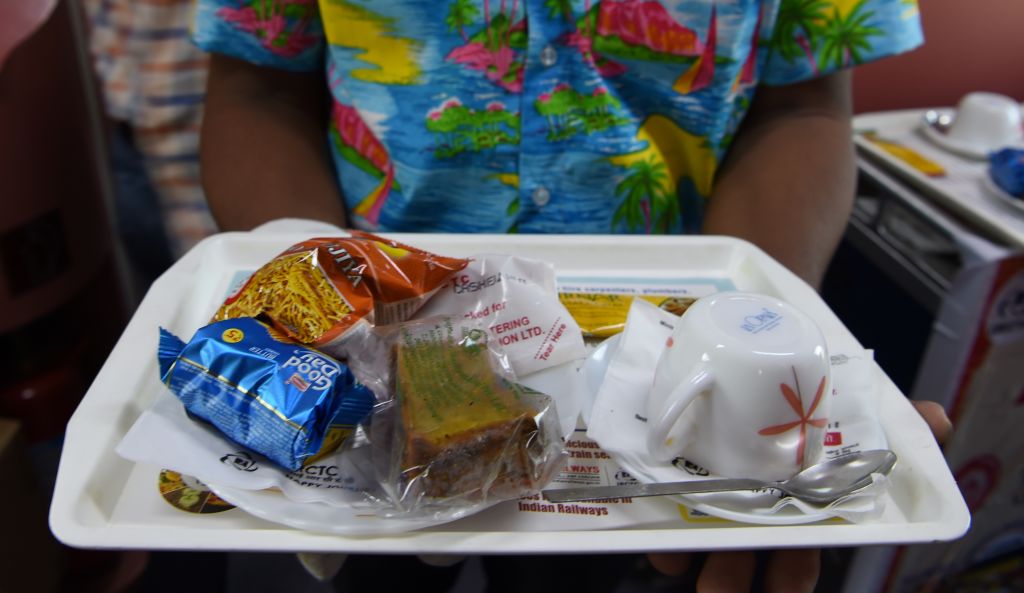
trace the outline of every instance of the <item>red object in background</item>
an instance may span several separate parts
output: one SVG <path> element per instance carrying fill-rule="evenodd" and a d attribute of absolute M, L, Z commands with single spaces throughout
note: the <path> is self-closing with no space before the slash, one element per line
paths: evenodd
<path fill-rule="evenodd" d="M 66 424 L 125 325 L 129 313 L 125 275 L 113 229 L 111 183 L 105 138 L 106 126 L 92 79 L 80 3 L 70 0 L 60 1 L 49 19 L 9 55 L 0 72 L 0 244 L 0 415 L 18 419 L 33 450 L 44 451 L 63 436 Z M 59 574 L 59 591 L 108 593 L 128 590 L 145 568 L 146 552 L 86 551 L 62 548 L 59 565 L 33 556 L 18 566 Z M 49 537 L 45 516 L 26 522 L 23 529 Z M 0 36 L 3 32 L 9 3 L 48 4 L 48 0 L 11 0 L 0 10 Z M 37 457 L 24 460 L 38 473 L 52 470 Z"/>
<path fill-rule="evenodd" d="M 0 335 L 11 332 L 54 312 L 60 306 L 76 298 L 115 255 L 109 173 L 102 114 L 89 70 L 81 23 L 76 23 L 69 3 L 61 3 L 49 21 L 12 53 L 0 74 L 0 175 L 3 203 L 0 226 Z M 111 309 L 124 308 L 122 290 L 116 284 L 106 288 L 110 296 Z M 107 316 L 103 321 L 124 322 Z"/>
<path fill-rule="evenodd" d="M 43 372 L 23 378 L 8 386 L 0 388 L 0 416 L 20 419 L 27 443 L 32 444 L 58 438 L 63 435 L 65 427 L 87 386 L 82 367 L 82 359 L 85 342 L 79 338 L 78 343 L 56 364 Z"/>
<path fill-rule="evenodd" d="M 0 178 L 3 182 L 0 215 L 0 414 L 23 420 L 29 439 L 58 437 L 92 377 L 112 347 L 128 318 L 126 287 L 114 236 L 109 161 L 106 157 L 105 125 L 90 71 L 83 25 L 74 2 L 61 2 L 48 21 L 11 53 L 0 74 Z"/>
<path fill-rule="evenodd" d="M 987 454 L 982 454 L 972 459 L 962 466 L 956 473 L 955 478 L 969 508 L 972 512 L 981 507 L 998 484 L 1001 474 L 1001 465 L 997 457 Z"/>
<path fill-rule="evenodd" d="M 0 5 L 0 70 L 10 52 L 26 39 L 40 26 L 45 22 L 52 12 L 57 2 L 56 0 L 32 0 L 17 2 L 5 2 Z"/>
<path fill-rule="evenodd" d="M 967 2 L 921 0 L 919 4 L 926 44 L 914 51 L 857 67 L 854 71 L 854 108 L 857 113 L 863 113 L 913 108 L 955 106 L 963 95 L 973 91 L 985 91 L 1003 94 L 1024 102 L 1024 76 L 1022 72 L 1022 57 L 1024 53 L 1024 37 L 1021 33 L 1021 25 L 1024 21 L 1024 2 L 1001 0 L 974 0 Z"/>

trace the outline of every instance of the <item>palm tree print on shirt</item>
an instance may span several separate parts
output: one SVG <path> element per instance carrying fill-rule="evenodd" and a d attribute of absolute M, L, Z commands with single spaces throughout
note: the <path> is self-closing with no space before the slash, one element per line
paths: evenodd
<path fill-rule="evenodd" d="M 448 16 L 445 21 L 450 32 L 458 31 L 464 42 L 469 43 L 469 38 L 465 31 L 465 27 L 475 21 L 479 14 L 479 9 L 469 0 L 455 0 L 450 7 Z"/>
<path fill-rule="evenodd" d="M 881 29 L 868 25 L 868 21 L 874 16 L 874 12 L 864 10 L 865 2 L 863 0 L 844 16 L 840 14 L 838 8 L 834 9 L 833 15 L 827 22 L 822 34 L 823 44 L 821 52 L 822 65 L 826 67 L 833 66 L 837 69 L 861 63 L 862 59 L 862 52 L 871 50 L 870 37 L 884 34 Z"/>
<path fill-rule="evenodd" d="M 834 3 L 826 0 L 783 0 L 778 13 L 776 29 L 771 42 L 771 48 L 787 61 L 794 62 L 802 57 L 806 58 L 814 76 L 819 75 L 822 68 L 841 68 L 862 62 L 862 52 L 871 49 L 870 38 L 884 33 L 881 29 L 869 25 L 868 21 L 874 16 L 874 12 L 866 9 L 867 0 L 860 0 L 844 15 Z"/>
<path fill-rule="evenodd" d="M 807 59 L 815 76 L 820 72 L 814 50 L 822 31 L 822 20 L 830 3 L 825 0 L 783 0 L 778 12 L 776 29 L 771 42 L 771 48 L 789 62 L 795 61 L 802 56 Z"/>
<path fill-rule="evenodd" d="M 630 168 L 630 173 L 616 188 L 616 194 L 626 197 L 615 213 L 612 221 L 613 225 L 623 222 L 632 231 L 640 229 L 649 234 L 654 229 L 667 233 L 680 217 L 679 199 L 669 190 L 668 177 L 665 163 L 652 158 L 647 160 L 635 162 Z"/>

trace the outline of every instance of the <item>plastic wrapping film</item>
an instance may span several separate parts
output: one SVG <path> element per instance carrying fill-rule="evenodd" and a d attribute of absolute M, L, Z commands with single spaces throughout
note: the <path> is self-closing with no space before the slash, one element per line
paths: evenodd
<path fill-rule="evenodd" d="M 456 272 L 468 265 L 468 260 L 441 256 L 367 233 L 352 231 L 352 237 L 313 238 L 291 246 L 255 272 L 244 285 L 226 299 L 214 316 L 215 321 L 238 317 L 259 317 L 267 319 L 278 329 L 296 341 L 316 347 L 336 356 L 337 345 L 348 331 L 364 322 L 383 325 L 408 319 Z"/>
<path fill-rule="evenodd" d="M 473 256 L 468 266 L 453 276 L 416 315 L 417 318 L 444 316 L 475 322 L 499 343 L 515 374 L 520 377 L 567 362 L 585 358 L 586 350 L 580 328 L 558 297 L 554 267 L 547 262 L 501 254 L 479 254 Z"/>
<path fill-rule="evenodd" d="M 359 484 L 360 503 L 345 497 L 347 503 L 385 517 L 410 519 L 409 525 L 435 524 L 465 516 L 495 503 L 538 492 L 564 464 L 563 432 L 553 398 L 521 385 L 516 378 L 581 359 L 586 354 L 578 327 L 558 300 L 550 264 L 500 255 L 487 255 L 468 260 L 441 256 L 357 231 L 352 237 L 310 239 L 293 245 L 258 270 L 219 309 L 212 324 L 200 330 L 189 344 L 164 331 L 160 340 L 161 377 L 191 414 L 214 425 L 225 437 L 293 472 L 328 454 L 325 462 L 344 469 L 346 485 Z M 511 349 L 501 345 L 513 325 L 531 320 Z M 306 499 L 307 493 L 275 478 L 289 498 Z"/>
<path fill-rule="evenodd" d="M 387 371 L 378 370 L 376 374 L 389 376 L 391 399 L 375 409 L 359 439 L 352 440 L 352 454 L 370 456 L 380 491 L 366 493 L 378 501 L 378 514 L 389 516 L 458 518 L 495 503 L 535 493 L 543 487 L 565 463 L 565 450 L 552 397 L 519 385 L 501 348 L 476 324 L 446 317 L 412 321 L 374 333 L 386 344 L 388 355 L 381 358 L 379 348 L 361 350 L 374 360 L 353 360 L 353 364 L 387 365 Z"/>

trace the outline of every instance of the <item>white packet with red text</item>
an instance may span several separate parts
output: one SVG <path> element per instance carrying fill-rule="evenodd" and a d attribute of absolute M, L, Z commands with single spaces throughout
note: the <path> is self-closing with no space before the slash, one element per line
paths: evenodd
<path fill-rule="evenodd" d="M 580 327 L 558 298 L 553 265 L 545 262 L 507 255 L 484 254 L 471 257 L 469 265 L 456 274 L 416 313 L 415 318 L 445 316 L 474 321 L 489 334 L 489 338 L 500 344 L 515 374 L 520 377 L 567 362 L 585 358 L 586 352 Z"/>

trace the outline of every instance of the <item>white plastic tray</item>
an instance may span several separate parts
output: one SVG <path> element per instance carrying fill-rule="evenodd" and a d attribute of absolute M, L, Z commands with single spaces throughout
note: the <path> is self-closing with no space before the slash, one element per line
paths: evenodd
<path fill-rule="evenodd" d="M 876 365 L 880 385 L 882 424 L 900 462 L 892 476 L 891 501 L 881 520 L 866 525 L 832 522 L 793 526 L 758 526 L 720 521 L 673 521 L 669 524 L 603 531 L 525 531 L 505 522 L 489 525 L 488 513 L 427 530 L 381 537 L 344 537 L 306 532 L 267 522 L 237 509 L 212 515 L 190 515 L 170 506 L 160 497 L 156 481 L 161 468 L 128 462 L 113 453 L 117 443 L 151 401 L 158 383 L 155 354 L 158 324 L 185 336 L 206 323 L 237 272 L 255 269 L 288 246 L 308 236 L 229 233 L 211 237 L 192 250 L 154 284 L 69 423 L 50 514 L 51 529 L 62 542 L 75 547 L 216 550 L 249 550 L 413 553 L 533 553 L 772 548 L 783 546 L 837 546 L 944 541 L 960 537 L 969 527 L 970 515 L 934 439 L 911 405 Z M 810 287 L 751 244 L 730 238 L 704 237 L 393 235 L 389 236 L 444 255 L 461 256 L 484 252 L 510 253 L 552 261 L 561 276 L 577 278 L 700 278 L 745 290 L 774 294 L 802 308 L 820 324 L 831 346 L 857 348 L 856 340 Z"/>

